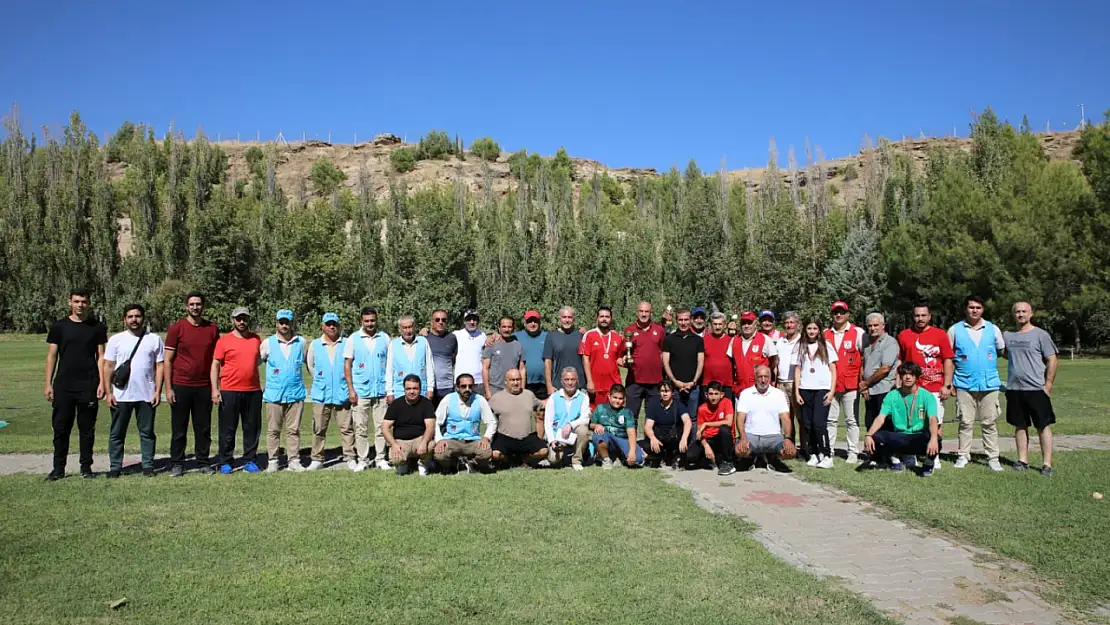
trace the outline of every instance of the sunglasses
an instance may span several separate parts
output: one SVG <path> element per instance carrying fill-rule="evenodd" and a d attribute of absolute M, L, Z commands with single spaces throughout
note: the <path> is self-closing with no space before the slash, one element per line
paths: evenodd
<path fill-rule="evenodd" d="M 833 312 L 834 315 L 843 315 L 848 314 L 848 311 L 844 310 L 838 310 Z"/>
<path fill-rule="evenodd" d="M 457 387 L 461 390 L 468 390 L 473 388 L 475 386 L 472 384 L 461 384 Z"/>
<path fill-rule="evenodd" d="M 446 317 L 441 317 L 439 318 L 434 318 L 433 317 L 432 322 L 442 323 L 447 321 Z"/>
<path fill-rule="evenodd" d="M 277 321 L 278 325 L 288 325 L 292 322 L 291 321 L 286 319 L 282 319 Z"/>

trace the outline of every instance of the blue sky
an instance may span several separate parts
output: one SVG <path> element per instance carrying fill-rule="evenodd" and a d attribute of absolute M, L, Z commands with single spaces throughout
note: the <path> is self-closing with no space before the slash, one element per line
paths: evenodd
<path fill-rule="evenodd" d="M 1096 119 L 1110 106 L 1110 2 L 955 1 L 733 2 L 415 2 L 21 2 L 1 2 L 0 104 L 18 101 L 27 124 L 59 126 L 74 108 L 101 137 L 127 119 L 165 128 L 172 120 L 189 134 L 201 125 L 211 137 L 302 135 L 348 142 L 387 130 L 414 139 L 435 127 L 469 140 L 488 134 L 506 150 L 527 149 L 551 156 L 561 144 L 571 155 L 597 159 L 612 166 L 681 167 L 692 157 L 705 169 L 715 169 L 726 156 L 729 169 L 765 163 L 769 138 L 775 137 L 783 160 L 791 143 L 802 160 L 806 136 L 831 158 L 858 151 L 862 137 L 967 134 L 970 112 L 988 105 L 1016 124 L 1026 113 L 1035 127 L 1072 128 L 1079 122 L 1079 103 Z"/>

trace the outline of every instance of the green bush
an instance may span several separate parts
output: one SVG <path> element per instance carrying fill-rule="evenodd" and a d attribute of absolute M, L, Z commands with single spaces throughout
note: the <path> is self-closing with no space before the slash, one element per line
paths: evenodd
<path fill-rule="evenodd" d="M 845 181 L 852 181 L 858 178 L 859 174 L 858 169 L 855 163 L 850 163 L 844 167 L 843 177 Z"/>
<path fill-rule="evenodd" d="M 390 155 L 390 160 L 392 165 L 397 172 L 404 173 L 415 169 L 416 163 L 418 161 L 416 149 L 409 147 L 401 147 L 393 150 Z"/>
<path fill-rule="evenodd" d="M 483 137 L 474 141 L 471 145 L 470 152 L 487 161 L 494 161 L 500 156 L 501 150 L 499 144 L 489 137 Z"/>
<path fill-rule="evenodd" d="M 310 173 L 309 178 L 313 185 L 315 194 L 320 197 L 328 197 L 338 190 L 341 183 L 347 180 L 347 176 L 329 159 L 325 158 L 320 158 L 313 163 Z"/>
<path fill-rule="evenodd" d="M 418 146 L 418 160 L 429 159 L 440 159 L 445 160 L 451 155 L 455 153 L 455 144 L 445 131 L 433 130 L 420 139 Z"/>

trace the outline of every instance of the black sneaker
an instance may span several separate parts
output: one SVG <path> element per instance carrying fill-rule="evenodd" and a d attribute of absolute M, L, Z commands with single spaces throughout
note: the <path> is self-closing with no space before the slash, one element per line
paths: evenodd
<path fill-rule="evenodd" d="M 755 459 L 749 456 L 747 457 L 743 457 L 739 459 L 738 463 L 735 467 L 735 471 L 745 472 L 753 469 L 755 465 Z"/>
<path fill-rule="evenodd" d="M 1047 477 L 1053 477 L 1053 467 L 1045 465 L 1040 470 L 1041 475 Z"/>
<path fill-rule="evenodd" d="M 723 462 L 718 465 L 718 475 L 723 476 L 731 475 L 737 472 L 736 468 L 731 464 L 727 462 Z"/>
<path fill-rule="evenodd" d="M 119 470 L 110 470 L 107 474 L 106 478 L 111 479 L 118 479 L 121 475 L 121 471 Z"/>
<path fill-rule="evenodd" d="M 88 471 L 82 471 L 81 474 L 83 479 L 95 479 L 98 475 L 94 472 L 90 470 Z"/>
<path fill-rule="evenodd" d="M 903 464 L 907 470 L 908 469 L 912 470 L 917 468 L 917 457 L 912 455 L 908 455 L 903 457 Z"/>
<path fill-rule="evenodd" d="M 1016 471 L 1025 471 L 1029 469 L 1029 465 L 1025 462 L 1020 462 L 1020 461 L 1013 464 L 1012 469 Z"/>
<path fill-rule="evenodd" d="M 216 473 L 216 469 L 209 465 L 202 465 L 199 469 L 199 473 L 206 475 L 212 475 Z"/>
<path fill-rule="evenodd" d="M 762 468 L 766 469 L 768 465 L 767 461 L 764 455 L 761 454 L 754 457 L 753 468 Z"/>
<path fill-rule="evenodd" d="M 174 464 L 171 469 L 171 477 L 182 477 L 184 474 L 184 469 L 183 465 L 178 464 Z"/>
<path fill-rule="evenodd" d="M 52 471 L 46 476 L 45 481 L 51 482 L 60 480 L 65 477 L 65 472 L 60 472 Z"/>
<path fill-rule="evenodd" d="M 155 475 L 155 470 L 152 468 L 143 468 L 142 473 L 144 477 L 154 477 Z"/>
<path fill-rule="evenodd" d="M 777 473 L 793 473 L 792 469 L 779 458 L 773 457 L 768 462 L 768 469 Z"/>

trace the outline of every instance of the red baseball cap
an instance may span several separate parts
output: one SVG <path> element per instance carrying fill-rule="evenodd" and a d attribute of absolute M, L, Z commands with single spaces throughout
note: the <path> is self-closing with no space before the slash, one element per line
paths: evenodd
<path fill-rule="evenodd" d="M 847 303 L 843 301 L 835 301 L 831 306 L 831 311 L 835 311 L 838 309 L 842 309 L 846 311 L 850 310 L 850 309 Z"/>
<path fill-rule="evenodd" d="M 740 320 L 746 322 L 750 321 L 753 322 L 757 320 L 756 314 L 753 311 L 747 310 L 741 314 Z"/>
<path fill-rule="evenodd" d="M 537 320 L 541 320 L 542 318 L 539 312 L 534 310 L 529 310 L 524 314 L 523 319 L 526 321 L 533 317 L 537 319 Z"/>

